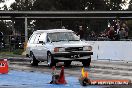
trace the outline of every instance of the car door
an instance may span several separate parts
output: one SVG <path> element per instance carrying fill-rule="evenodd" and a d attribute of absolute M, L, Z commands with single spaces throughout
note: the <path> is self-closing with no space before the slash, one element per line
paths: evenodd
<path fill-rule="evenodd" d="M 33 53 L 37 60 L 38 59 L 40 58 L 38 51 L 38 41 L 40 40 L 38 40 L 41 34 L 39 33 L 34 35 L 36 36 L 35 37 L 32 45 L 32 49 Z"/>
<path fill-rule="evenodd" d="M 46 33 L 42 33 L 39 37 L 38 42 L 36 48 L 37 46 L 37 50 L 36 51 L 39 57 L 39 60 L 44 61 L 42 60 L 47 60 L 47 51 L 46 42 L 47 36 L 46 38 Z"/>

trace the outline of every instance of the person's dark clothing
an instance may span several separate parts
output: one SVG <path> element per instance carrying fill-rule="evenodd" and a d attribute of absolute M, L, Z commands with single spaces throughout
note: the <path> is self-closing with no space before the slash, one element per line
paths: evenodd
<path fill-rule="evenodd" d="M 82 30 L 78 30 L 80 31 L 76 34 L 79 35 L 80 35 L 80 39 L 84 39 L 84 31 Z"/>
<path fill-rule="evenodd" d="M 109 30 L 108 33 L 108 38 L 111 38 L 109 39 L 114 40 L 115 32 L 114 30 Z"/>

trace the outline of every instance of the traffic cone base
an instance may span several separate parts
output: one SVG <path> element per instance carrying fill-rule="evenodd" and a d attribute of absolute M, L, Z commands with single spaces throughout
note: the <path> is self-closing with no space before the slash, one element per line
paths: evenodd
<path fill-rule="evenodd" d="M 81 77 L 79 78 L 79 82 L 82 86 L 86 86 L 91 84 L 91 83 L 90 79 L 89 79 L 85 77 Z"/>
<path fill-rule="evenodd" d="M 58 83 L 59 75 L 53 75 L 52 78 L 52 82 L 51 80 L 50 84 L 60 84 Z"/>
<path fill-rule="evenodd" d="M 65 79 L 64 70 L 64 66 L 62 66 L 61 71 L 59 75 L 58 74 L 53 74 L 54 73 L 55 73 L 55 69 L 54 71 L 55 67 L 52 67 L 52 80 L 50 83 L 51 84 L 66 84 L 67 83 Z"/>
<path fill-rule="evenodd" d="M 115 80 L 90 80 L 88 77 L 88 72 L 83 69 L 85 68 L 82 68 L 81 73 L 81 77 L 80 75 L 79 81 L 82 86 L 93 85 L 108 85 L 119 84 L 117 85 L 122 84 L 120 85 L 127 84 L 125 85 L 131 84 L 131 81 L 129 80 L 119 80 L 121 79 Z"/>

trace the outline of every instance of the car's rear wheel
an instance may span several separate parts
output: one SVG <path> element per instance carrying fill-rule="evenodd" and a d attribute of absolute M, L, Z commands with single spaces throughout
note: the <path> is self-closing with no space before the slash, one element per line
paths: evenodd
<path fill-rule="evenodd" d="M 35 58 L 34 54 L 32 52 L 30 53 L 30 57 L 31 61 L 30 59 L 30 64 L 33 66 L 38 66 L 39 61 Z"/>
<path fill-rule="evenodd" d="M 53 67 L 51 66 L 56 66 L 56 60 L 55 62 L 54 58 L 50 52 L 48 52 L 47 55 L 47 62 L 48 66 Z"/>
<path fill-rule="evenodd" d="M 66 67 L 70 66 L 72 61 L 65 61 L 64 64 L 65 68 Z"/>
<path fill-rule="evenodd" d="M 85 67 L 89 67 L 91 62 L 91 58 L 89 58 L 87 59 L 82 61 L 83 66 Z"/>

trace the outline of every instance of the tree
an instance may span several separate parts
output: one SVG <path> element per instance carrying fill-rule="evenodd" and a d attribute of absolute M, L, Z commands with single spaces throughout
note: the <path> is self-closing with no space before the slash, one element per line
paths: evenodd
<path fill-rule="evenodd" d="M 14 10 L 21 11 L 28 11 L 32 10 L 33 6 L 34 0 L 15 0 L 15 2 L 11 5 L 9 10 L 13 10 L 14 12 Z M 24 20 L 14 20 L 13 18 L 14 22 L 14 28 L 16 32 L 20 32 L 23 36 L 24 34 L 24 30 L 25 32 L 24 27 L 25 27 L 24 24 Z M 28 24 L 32 21 L 28 20 Z"/>
<path fill-rule="evenodd" d="M 0 32 L 3 32 L 4 35 L 8 35 L 11 34 L 11 29 L 10 31 L 9 25 L 7 28 L 8 22 L 1 20 L 0 21 Z"/>
<path fill-rule="evenodd" d="M 127 0 L 107 0 L 106 3 L 109 9 L 107 10 L 123 10 L 122 7 L 123 4 L 124 6 Z"/>
<path fill-rule="evenodd" d="M 132 11 L 132 0 L 129 2 L 129 5 L 128 10 Z"/>
<path fill-rule="evenodd" d="M 92 10 L 97 10 L 95 11 L 100 10 L 101 11 L 102 10 L 106 10 L 105 5 L 106 7 L 105 2 L 106 1 L 100 0 L 96 1 L 98 0 L 84 0 L 83 2 L 82 0 L 82 5 L 80 6 L 84 9 L 83 10 L 91 11 Z"/>
<path fill-rule="evenodd" d="M 71 0 L 73 1 L 69 0 L 57 0 L 55 3 L 57 4 L 55 5 L 57 10 L 70 11 L 76 11 L 79 10 L 77 11 L 82 10 L 81 7 L 81 1 L 83 0 Z"/>
<path fill-rule="evenodd" d="M 53 0 L 36 0 L 33 4 L 33 10 L 38 11 L 49 11 L 55 9 L 54 6 L 53 2 L 55 1 Z"/>
<path fill-rule="evenodd" d="M 5 2 L 5 0 L 0 0 L 0 4 L 1 3 Z"/>
<path fill-rule="evenodd" d="M 6 21 L 0 20 L 0 32 L 3 32 L 6 36 L 6 34 L 10 34 L 11 31 L 9 30 L 7 26 Z M 1 6 L 1 9 L 7 10 L 7 6 L 5 4 L 2 8 Z M 4 3 L 6 1 L 4 0 L 0 0 L 0 3 Z"/>
<path fill-rule="evenodd" d="M 33 6 L 33 4 L 34 0 L 15 0 L 15 1 L 10 7 L 11 9 L 9 10 L 13 10 L 24 11 L 28 11 L 32 10 Z"/>

